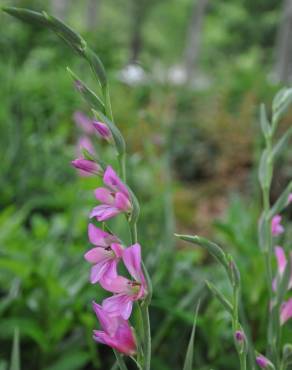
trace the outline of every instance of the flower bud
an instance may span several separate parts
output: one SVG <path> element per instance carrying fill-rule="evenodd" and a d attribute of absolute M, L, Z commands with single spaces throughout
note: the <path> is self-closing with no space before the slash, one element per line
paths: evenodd
<path fill-rule="evenodd" d="M 75 168 L 86 172 L 91 174 L 102 175 L 103 172 L 101 167 L 96 162 L 82 158 L 80 158 L 73 160 L 71 163 Z"/>
<path fill-rule="evenodd" d="M 238 343 L 241 343 L 245 341 L 245 336 L 243 332 L 244 331 L 238 330 L 235 333 L 235 338 Z"/>
<path fill-rule="evenodd" d="M 273 364 L 263 355 L 261 354 L 257 354 L 256 358 L 256 362 L 261 369 L 274 370 L 275 370 L 275 368 Z"/>
<path fill-rule="evenodd" d="M 106 124 L 95 120 L 93 122 L 93 126 L 96 130 L 100 136 L 100 137 L 104 139 L 109 140 L 112 138 L 112 135 L 110 130 Z"/>

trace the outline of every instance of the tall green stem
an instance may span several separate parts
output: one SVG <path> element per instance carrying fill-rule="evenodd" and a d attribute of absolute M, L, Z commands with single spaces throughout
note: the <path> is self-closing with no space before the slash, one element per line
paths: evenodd
<path fill-rule="evenodd" d="M 114 350 L 113 351 L 114 353 L 119 367 L 120 369 L 121 370 L 128 370 L 126 365 L 125 364 L 124 360 L 122 356 L 118 351 Z"/>
<path fill-rule="evenodd" d="M 146 302 L 142 302 L 141 307 L 142 318 L 143 322 L 144 338 L 144 355 L 143 366 L 143 370 L 150 370 L 151 360 L 151 333 L 149 315 L 148 304 L 147 306 Z"/>

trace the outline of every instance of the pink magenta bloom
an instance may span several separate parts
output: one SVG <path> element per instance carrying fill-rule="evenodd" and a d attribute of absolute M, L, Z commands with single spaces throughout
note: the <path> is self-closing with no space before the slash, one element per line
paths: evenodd
<path fill-rule="evenodd" d="M 280 321 L 281 325 L 282 325 L 291 318 L 292 318 L 292 298 L 290 298 L 290 299 L 282 304 L 281 308 L 280 317 Z"/>
<path fill-rule="evenodd" d="M 91 283 L 97 283 L 101 279 L 106 277 L 109 279 L 115 279 L 117 276 L 117 264 L 122 256 L 123 250 L 122 245 L 118 243 L 118 241 L 116 237 L 100 229 L 92 224 L 89 224 L 88 229 L 89 241 L 97 247 L 91 249 L 84 254 L 85 259 L 93 265 L 91 269 L 90 278 Z"/>
<path fill-rule="evenodd" d="M 79 128 L 86 134 L 90 135 L 94 134 L 95 131 L 93 125 L 93 120 L 92 120 L 80 111 L 76 111 L 73 116 L 74 120 Z"/>
<path fill-rule="evenodd" d="M 113 348 L 126 355 L 134 355 L 136 352 L 136 342 L 133 330 L 127 321 L 122 319 L 121 317 L 112 317 L 99 305 L 93 302 L 93 308 L 100 323 L 102 330 L 93 330 L 93 339 L 100 343 L 105 344 Z"/>
<path fill-rule="evenodd" d="M 241 330 L 237 330 L 235 333 L 235 338 L 237 341 L 238 342 L 243 342 L 245 340 L 245 336 L 243 332 Z"/>
<path fill-rule="evenodd" d="M 282 217 L 279 215 L 275 215 L 272 219 L 271 223 L 271 227 L 272 235 L 275 236 L 279 235 L 284 232 L 284 228 L 281 224 Z"/>
<path fill-rule="evenodd" d="M 111 131 L 110 130 L 106 124 L 98 121 L 93 121 L 93 126 L 101 138 L 108 140 L 110 140 L 112 137 Z"/>
<path fill-rule="evenodd" d="M 113 217 L 122 212 L 127 213 L 131 212 L 132 206 L 130 200 L 130 196 L 127 188 L 119 178 L 111 166 L 108 166 L 104 174 L 103 180 L 106 187 L 97 188 L 95 191 L 95 195 L 96 199 L 100 201 L 101 205 L 98 206 L 93 209 L 90 214 L 90 218 L 95 217 L 99 221 L 104 221 Z"/>
<path fill-rule="evenodd" d="M 292 201 L 292 193 L 290 193 L 288 197 L 288 203 L 289 205 Z"/>
<path fill-rule="evenodd" d="M 116 294 L 111 297 L 104 300 L 102 304 L 103 308 L 112 316 L 120 316 L 126 320 L 130 317 L 134 300 L 135 301 L 144 298 L 147 293 L 147 286 L 141 265 L 141 246 L 137 243 L 125 249 L 124 249 L 122 257 L 124 263 L 128 271 L 134 280 L 130 280 L 121 276 L 118 276 L 113 279 L 108 275 L 102 278 L 100 281 L 101 286 L 105 289 Z"/>
<path fill-rule="evenodd" d="M 275 253 L 277 261 L 278 271 L 278 275 L 275 280 L 274 278 L 273 285 L 273 289 L 276 290 L 277 286 L 283 275 L 287 264 L 287 259 L 284 250 L 281 246 L 276 246 L 275 249 Z M 292 288 L 292 274 L 291 274 L 288 286 L 288 290 Z M 291 261 L 292 264 L 292 252 L 290 255 Z"/>
<path fill-rule="evenodd" d="M 101 175 L 103 172 L 101 167 L 95 162 L 91 160 L 87 160 L 83 158 L 80 158 L 73 160 L 71 163 L 75 168 L 83 171 L 87 173 L 92 174 Z"/>
<path fill-rule="evenodd" d="M 265 369 L 266 369 L 270 362 L 266 357 L 261 354 L 260 354 L 256 357 L 256 361 L 260 368 Z"/>

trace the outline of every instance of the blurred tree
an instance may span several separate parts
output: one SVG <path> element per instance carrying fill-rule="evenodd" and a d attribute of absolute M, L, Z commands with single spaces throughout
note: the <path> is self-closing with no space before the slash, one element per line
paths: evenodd
<path fill-rule="evenodd" d="M 200 51 L 201 40 L 202 36 L 202 31 L 203 23 L 207 8 L 208 0 L 194 0 L 193 8 L 191 13 L 189 27 L 186 40 L 185 52 L 184 61 L 186 76 L 186 80 L 190 81 L 194 74 L 197 68 L 197 63 Z"/>
<path fill-rule="evenodd" d="M 87 27 L 88 31 L 92 31 L 95 30 L 98 25 L 100 17 L 101 1 L 102 0 L 88 0 L 87 11 Z"/>
<path fill-rule="evenodd" d="M 279 27 L 277 40 L 276 47 L 276 57 L 275 74 L 277 79 L 281 82 L 287 82 L 291 80 L 292 74 L 292 45 L 291 41 L 292 33 L 292 0 L 284 0 L 282 10 L 282 14 L 281 21 Z"/>

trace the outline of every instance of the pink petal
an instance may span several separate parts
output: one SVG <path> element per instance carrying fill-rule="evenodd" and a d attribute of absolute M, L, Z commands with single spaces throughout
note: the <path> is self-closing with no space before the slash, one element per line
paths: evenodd
<path fill-rule="evenodd" d="M 88 236 L 90 243 L 94 244 L 94 245 L 103 247 L 107 247 L 109 246 L 111 242 L 117 242 L 118 240 L 115 236 L 111 234 L 104 231 L 96 226 L 92 224 L 88 224 Z"/>
<path fill-rule="evenodd" d="M 110 336 L 104 332 L 95 330 L 93 332 L 93 339 L 98 342 L 104 344 L 105 344 L 118 351 L 126 355 L 130 356 L 135 354 L 136 352 L 136 345 L 135 340 L 132 333 L 131 337 L 129 334 L 126 337 L 124 331 L 120 334 L 119 335 L 120 339 L 115 338 Z"/>
<path fill-rule="evenodd" d="M 95 193 L 95 198 L 100 201 L 100 202 L 105 204 L 112 205 L 114 204 L 114 198 L 111 191 L 110 192 L 107 188 L 99 187 L 101 188 L 97 188 L 94 193 Z"/>
<path fill-rule="evenodd" d="M 126 320 L 130 317 L 132 310 L 133 302 L 130 296 L 128 296 L 124 294 L 118 294 L 106 299 L 102 302 L 102 306 L 109 314 L 109 315 L 114 317 L 116 316 L 120 316 L 125 320 Z"/>
<path fill-rule="evenodd" d="M 117 329 L 119 322 L 118 318 L 114 318 L 109 315 L 104 309 L 102 306 L 94 302 L 92 303 L 93 307 L 93 311 L 94 310 L 102 328 L 105 332 L 113 336 Z"/>
<path fill-rule="evenodd" d="M 108 260 L 110 258 L 114 257 L 112 252 L 111 251 L 107 251 L 105 248 L 101 247 L 97 247 L 91 249 L 85 253 L 84 258 L 89 262 L 93 264 L 95 264 L 100 262 L 104 260 Z"/>
<path fill-rule="evenodd" d="M 112 251 L 114 252 L 116 257 L 119 258 L 121 258 L 123 254 L 124 250 L 123 246 L 121 244 L 117 243 L 112 243 L 111 246 Z"/>
<path fill-rule="evenodd" d="M 292 298 L 290 298 L 290 299 L 282 304 L 280 315 L 280 321 L 281 325 L 282 325 L 291 318 L 292 318 Z"/>
<path fill-rule="evenodd" d="M 87 150 L 87 151 L 93 155 L 97 154 L 96 153 L 94 146 L 91 140 L 91 139 L 86 136 L 82 136 L 78 141 L 77 148 L 77 152 L 78 156 L 81 156 L 82 154 L 82 150 L 83 148 Z"/>
<path fill-rule="evenodd" d="M 119 209 L 122 211 L 123 211 L 127 212 L 131 210 L 131 204 L 129 198 L 124 195 L 123 193 L 119 192 L 117 192 L 115 196 L 114 205 Z"/>
<path fill-rule="evenodd" d="M 125 249 L 123 253 L 123 261 L 126 267 L 130 274 L 136 281 L 140 281 L 141 273 L 142 275 L 141 264 L 141 249 L 140 245 L 137 243 Z"/>
<path fill-rule="evenodd" d="M 284 272 L 286 267 L 287 261 L 283 247 L 277 246 L 275 248 L 275 253 L 277 261 L 278 267 L 279 275 L 282 276 Z"/>
<path fill-rule="evenodd" d="M 289 205 L 292 201 L 292 193 L 290 193 L 288 197 L 288 203 Z"/>
<path fill-rule="evenodd" d="M 111 166 L 108 166 L 105 171 L 103 179 L 104 183 L 112 190 L 115 192 L 120 191 L 118 192 L 122 192 L 125 196 L 129 198 L 129 193 L 127 188 L 123 182 L 120 179 Z"/>
<path fill-rule="evenodd" d="M 73 160 L 71 163 L 74 167 L 90 174 L 100 174 L 102 173 L 102 169 L 101 168 L 96 162 L 82 158 L 80 158 Z"/>
<path fill-rule="evenodd" d="M 80 111 L 76 111 L 73 116 L 74 119 L 76 123 L 79 127 L 81 129 L 87 134 L 90 135 L 94 133 L 94 129 L 92 120 Z"/>
<path fill-rule="evenodd" d="M 104 221 L 113 217 L 120 213 L 121 211 L 118 209 L 109 205 L 101 205 L 96 207 L 91 211 L 91 212 L 89 216 L 90 218 L 95 217 L 99 222 Z"/>
<path fill-rule="evenodd" d="M 93 121 L 93 126 L 101 137 L 105 139 L 107 139 L 111 138 L 111 132 L 106 124 L 97 121 Z"/>
<path fill-rule="evenodd" d="M 282 217 L 279 215 L 275 215 L 272 219 L 271 223 L 271 227 L 272 235 L 275 236 L 279 235 L 284 232 L 284 227 L 280 224 L 281 222 Z"/>
<path fill-rule="evenodd" d="M 113 272 L 110 274 L 106 274 L 100 281 L 100 285 L 106 290 L 113 293 L 118 293 L 131 294 L 131 290 L 129 288 L 131 283 L 128 279 L 118 275 L 114 276 Z"/>
<path fill-rule="evenodd" d="M 95 284 L 101 280 L 107 273 L 109 268 L 110 268 L 111 264 L 108 260 L 104 260 L 92 266 L 90 276 L 90 282 L 93 284 Z"/>

